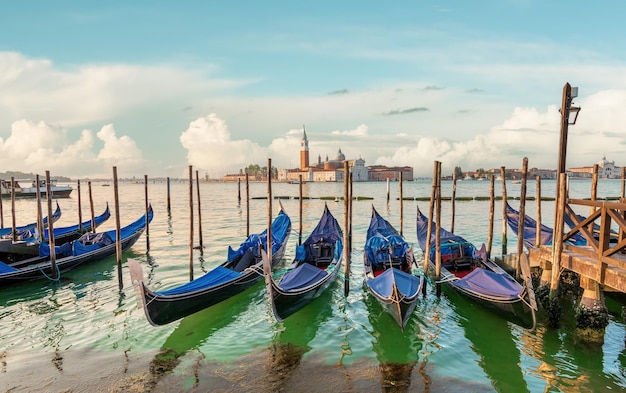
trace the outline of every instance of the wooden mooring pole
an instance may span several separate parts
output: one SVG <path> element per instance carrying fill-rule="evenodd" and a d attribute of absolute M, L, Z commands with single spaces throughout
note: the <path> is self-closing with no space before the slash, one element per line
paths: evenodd
<path fill-rule="evenodd" d="M 272 236 L 272 219 L 273 215 L 272 198 L 272 191 L 271 162 L 271 158 L 268 158 L 267 165 L 267 184 L 268 216 L 267 237 L 266 250 L 268 259 L 271 263 L 273 257 Z"/>
<path fill-rule="evenodd" d="M 507 199 L 506 180 L 505 173 L 506 173 L 504 165 L 500 169 L 500 173 L 502 184 L 502 256 L 507 255 L 507 231 L 506 210 Z"/>
<path fill-rule="evenodd" d="M 81 179 L 77 180 L 77 193 L 78 197 L 77 199 L 78 219 L 78 227 L 80 232 L 82 232 L 82 210 L 81 195 L 81 191 L 80 180 Z"/>
<path fill-rule="evenodd" d="M 299 176 L 299 220 L 298 241 L 298 245 L 302 245 L 303 218 L 303 183 L 302 185 L 303 179 L 301 173 Z"/>
<path fill-rule="evenodd" d="M 38 239 L 42 242 L 45 238 L 45 228 L 43 222 L 43 216 L 41 204 L 41 193 L 37 192 L 36 196 L 37 204 L 37 226 L 39 234 Z M 39 177 L 38 173 L 35 180 L 38 185 L 40 184 Z"/>
<path fill-rule="evenodd" d="M 171 212 L 171 207 L 170 188 L 170 177 L 167 177 L 166 183 L 167 185 L 167 197 L 166 195 L 167 201 L 166 199 L 167 205 L 167 211 L 169 216 Z"/>
<path fill-rule="evenodd" d="M 194 232 L 194 215 L 193 192 L 193 170 L 190 164 L 188 167 L 189 194 L 189 210 L 190 220 L 189 224 L 190 228 L 189 243 L 189 278 L 192 282 L 194 278 L 193 263 L 193 254 Z"/>
<path fill-rule="evenodd" d="M 350 266 L 350 253 L 348 249 L 348 245 L 349 209 L 349 162 L 345 160 L 344 165 L 344 224 L 343 228 L 344 232 L 343 234 L 344 252 L 344 295 L 346 298 L 349 294 L 349 286 Z"/>
<path fill-rule="evenodd" d="M 91 232 L 94 233 L 96 232 L 95 218 L 94 207 L 92 189 L 92 185 L 90 180 L 88 183 L 88 191 L 89 201 L 91 220 Z"/>
<path fill-rule="evenodd" d="M 492 174 L 490 177 L 490 202 L 489 225 L 488 232 L 487 251 L 487 255 L 488 259 L 491 259 L 492 248 L 493 238 L 493 233 L 495 210 L 495 176 Z"/>
<path fill-rule="evenodd" d="M 54 225 L 52 217 L 52 193 L 50 185 L 50 172 L 46 170 L 46 194 L 48 213 L 48 232 L 49 234 L 48 239 L 50 251 L 51 276 L 54 280 L 58 280 L 60 277 L 58 269 L 56 262 L 55 241 L 54 230 Z M 40 192 L 40 186 L 38 183 L 36 186 L 38 192 Z"/>
<path fill-rule="evenodd" d="M 400 236 L 403 236 L 403 173 L 404 172 L 400 171 L 400 176 L 399 183 L 400 183 L 399 187 L 400 213 L 400 231 L 399 229 Z"/>
<path fill-rule="evenodd" d="M 245 182 L 246 180 L 246 236 L 247 238 L 250 234 L 250 205 L 249 184 L 249 175 L 250 174 L 246 173 Z"/>
<path fill-rule="evenodd" d="M 427 219 L 428 223 L 426 241 L 424 260 L 424 272 L 426 276 L 428 273 L 430 262 L 430 254 L 432 234 L 432 227 L 434 211 L 434 207 L 436 195 L 437 181 L 437 168 L 438 166 L 437 161 L 434 161 L 433 173 L 431 189 L 431 194 L 430 198 L 428 215 Z"/>
<path fill-rule="evenodd" d="M 199 248 L 201 251 L 201 255 L 204 248 L 203 243 L 202 218 L 202 213 L 200 193 L 200 188 L 199 175 L 198 170 L 195 171 L 196 179 L 197 204 L 198 212 L 198 224 Z"/>
<path fill-rule="evenodd" d="M 122 256 L 120 220 L 119 197 L 118 179 L 117 172 L 117 168 L 115 165 L 113 168 L 114 198 L 115 211 L 116 223 L 116 256 L 118 271 L 118 282 L 120 292 L 123 288 L 122 265 Z"/>
<path fill-rule="evenodd" d="M 146 219 L 145 220 L 145 229 L 146 243 L 147 251 L 151 250 L 150 249 L 149 223 L 150 222 L 148 212 L 149 208 L 148 187 L 148 175 L 144 175 L 144 197 L 145 207 L 144 205 Z"/>
<path fill-rule="evenodd" d="M 456 193 L 457 179 L 457 175 L 456 171 L 454 171 L 452 177 L 453 175 L 452 184 L 452 188 L 451 209 L 451 227 L 450 232 L 454 234 L 455 220 L 455 205 Z"/>
<path fill-rule="evenodd" d="M 437 161 L 437 170 L 436 205 L 436 255 L 435 253 L 436 263 L 435 274 L 437 282 L 436 289 L 436 293 L 438 297 L 441 292 L 441 284 L 439 283 L 441 276 L 441 210 L 441 162 Z"/>
<path fill-rule="evenodd" d="M 540 176 L 536 176 L 536 231 L 536 235 L 535 244 L 538 248 L 541 244 L 541 180 Z"/>
<path fill-rule="evenodd" d="M 524 251 L 523 250 L 525 211 L 526 189 L 527 176 L 528 168 L 528 158 L 524 156 L 522 167 L 522 180 L 520 196 L 519 216 L 518 225 L 517 253 L 516 270 L 515 269 L 516 278 L 520 278 L 520 270 L 521 256 Z"/>

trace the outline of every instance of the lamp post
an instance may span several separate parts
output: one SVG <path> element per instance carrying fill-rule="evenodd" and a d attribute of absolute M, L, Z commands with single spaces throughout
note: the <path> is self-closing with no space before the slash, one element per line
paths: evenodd
<path fill-rule="evenodd" d="M 565 174 L 568 129 L 568 125 L 574 125 L 577 119 L 581 107 L 572 106 L 572 101 L 578 94 L 578 87 L 572 88 L 570 84 L 566 83 L 563 89 L 561 112 L 561 124 L 557 180 L 556 195 L 555 222 L 553 241 L 553 253 L 550 292 L 550 298 L 554 299 L 557 295 L 561 262 L 560 264 L 563 247 L 564 214 L 565 200 L 567 196 L 566 185 L 566 172 Z M 573 118 L 570 118 L 573 113 Z"/>

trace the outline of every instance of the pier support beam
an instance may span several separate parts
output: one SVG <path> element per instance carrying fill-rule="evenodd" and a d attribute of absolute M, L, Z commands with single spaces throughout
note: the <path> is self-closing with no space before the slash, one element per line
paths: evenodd
<path fill-rule="evenodd" d="M 551 291 L 551 282 L 553 274 L 552 270 L 553 264 L 548 260 L 543 259 L 540 264 L 541 268 L 541 275 L 539 284 L 535 291 L 535 297 L 536 299 L 543 309 L 547 318 L 546 322 L 547 326 L 555 328 L 559 326 L 559 324 L 562 312 L 562 307 L 554 291 Z"/>
<path fill-rule="evenodd" d="M 576 309 L 575 315 L 576 321 L 576 336 L 585 342 L 601 344 L 604 342 L 604 337 L 605 329 L 609 322 L 608 311 L 604 302 L 604 296 L 599 284 L 595 281 L 587 277 L 581 275 L 580 280 L 580 285 L 583 290 L 583 294 L 580 302 Z"/>

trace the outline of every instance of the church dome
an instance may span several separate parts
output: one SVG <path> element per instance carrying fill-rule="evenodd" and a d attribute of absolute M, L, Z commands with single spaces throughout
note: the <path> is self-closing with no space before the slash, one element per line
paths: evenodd
<path fill-rule="evenodd" d="M 341 151 L 341 149 L 339 149 L 337 155 L 338 156 L 334 159 L 337 161 L 345 161 L 345 156 Z"/>

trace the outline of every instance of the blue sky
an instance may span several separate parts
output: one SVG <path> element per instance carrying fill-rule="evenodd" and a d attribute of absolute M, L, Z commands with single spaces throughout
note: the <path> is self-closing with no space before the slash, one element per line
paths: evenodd
<path fill-rule="evenodd" d="M 561 94 L 566 81 L 580 88 L 575 104 L 583 107 L 576 125 L 569 127 L 567 167 L 591 165 L 605 156 L 623 166 L 626 137 L 622 115 L 626 101 L 626 51 L 624 47 L 626 4 L 620 1 L 567 2 L 527 0 L 340 2 L 245 1 L 157 1 L 55 2 L 43 1 L 11 2 L 0 12 L 0 166 L 6 170 L 65 175 L 73 177 L 110 176 L 115 165 L 120 176 L 186 176 L 188 165 L 215 178 L 255 163 L 264 165 L 269 157 L 277 167 L 297 167 L 302 126 L 306 126 L 312 159 L 332 159 L 340 148 L 348 159 L 361 157 L 370 165 L 412 165 L 416 176 L 430 176 L 434 159 L 442 161 L 443 171 L 449 174 L 456 165 L 468 170 L 505 166 L 518 169 L 526 155 L 530 167 L 555 168 L 557 164 Z"/>

